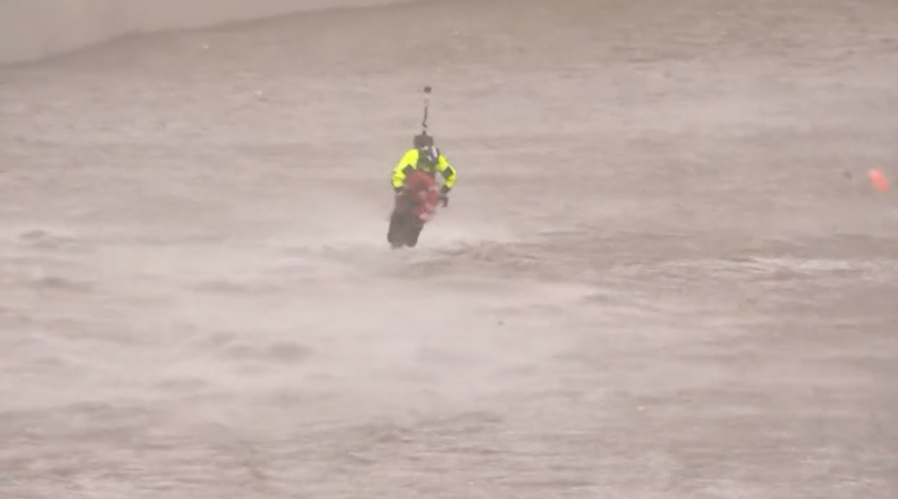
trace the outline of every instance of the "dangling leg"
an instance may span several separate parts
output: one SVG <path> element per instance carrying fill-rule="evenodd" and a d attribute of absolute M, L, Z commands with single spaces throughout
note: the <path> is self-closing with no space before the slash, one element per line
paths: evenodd
<path fill-rule="evenodd" d="M 403 234 L 404 230 L 403 216 L 396 210 L 394 210 L 390 218 L 387 240 L 390 245 L 395 249 L 401 247 L 403 244 Z"/>
<path fill-rule="evenodd" d="M 410 221 L 408 233 L 407 244 L 410 247 L 414 247 L 417 245 L 419 237 L 422 231 L 424 226 L 424 222 L 415 218 L 414 220 Z"/>

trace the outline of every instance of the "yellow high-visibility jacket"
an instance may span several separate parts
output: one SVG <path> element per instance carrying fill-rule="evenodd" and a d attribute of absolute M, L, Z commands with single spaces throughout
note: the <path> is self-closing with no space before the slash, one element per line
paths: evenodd
<path fill-rule="evenodd" d="M 392 176 L 392 184 L 395 190 L 403 187 L 407 174 L 413 170 L 419 168 L 419 160 L 420 154 L 418 149 L 414 148 L 407 151 L 393 169 Z M 455 168 L 450 164 L 445 156 L 440 152 L 438 158 L 436 169 L 444 179 L 443 191 L 447 192 L 453 188 L 455 183 L 457 174 Z"/>

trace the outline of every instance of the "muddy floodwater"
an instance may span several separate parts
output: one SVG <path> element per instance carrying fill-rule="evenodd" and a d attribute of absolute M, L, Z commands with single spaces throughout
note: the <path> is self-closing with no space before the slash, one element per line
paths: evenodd
<path fill-rule="evenodd" d="M 898 179 L 898 3 L 890 0 L 812 1 L 438 0 L 390 7 L 324 11 L 217 29 L 129 38 L 41 62 L 0 68 L 0 496 L 10 499 L 485 498 L 534 499 L 893 499 L 898 497 L 898 201 L 895 190 L 876 191 L 865 176 L 871 167 Z M 420 128 L 423 85 L 433 85 L 429 128 L 459 174 L 450 202 L 424 230 L 417 249 L 392 251 L 386 241 L 391 169 Z"/>

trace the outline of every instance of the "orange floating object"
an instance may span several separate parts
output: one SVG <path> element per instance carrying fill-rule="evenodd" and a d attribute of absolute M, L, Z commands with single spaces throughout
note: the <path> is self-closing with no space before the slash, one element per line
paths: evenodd
<path fill-rule="evenodd" d="M 887 178 L 884 173 L 880 170 L 876 169 L 872 169 L 868 171 L 868 176 L 871 182 L 876 189 L 880 191 L 884 191 L 888 190 L 889 186 L 889 182 Z"/>

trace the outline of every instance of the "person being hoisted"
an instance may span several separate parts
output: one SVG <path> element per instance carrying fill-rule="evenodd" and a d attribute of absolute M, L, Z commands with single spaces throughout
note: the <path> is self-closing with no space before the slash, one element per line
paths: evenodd
<path fill-rule="evenodd" d="M 454 186 L 456 179 L 456 171 L 439 149 L 435 146 L 433 137 L 424 132 L 415 136 L 413 140 L 413 147 L 407 151 L 393 169 L 392 184 L 396 195 L 401 195 L 406 188 L 405 181 L 408 174 L 416 169 L 434 178 L 437 172 L 441 174 L 444 180 L 440 190 L 440 201 L 445 208 L 448 204 L 448 194 Z"/>

